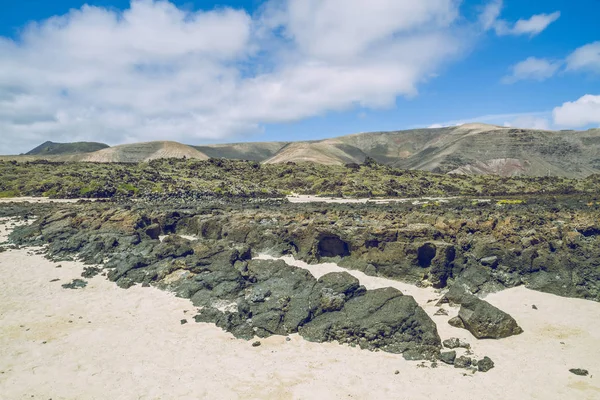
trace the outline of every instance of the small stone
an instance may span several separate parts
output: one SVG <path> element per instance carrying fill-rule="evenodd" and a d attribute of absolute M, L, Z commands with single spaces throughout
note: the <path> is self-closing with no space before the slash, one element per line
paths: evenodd
<path fill-rule="evenodd" d="M 480 372 L 486 372 L 493 368 L 494 368 L 494 363 L 489 357 L 485 356 L 483 359 L 478 361 L 477 363 L 477 367 Z"/>
<path fill-rule="evenodd" d="M 181 319 L 180 324 L 181 322 L 181 325 L 187 324 L 188 320 L 187 322 L 187 319 Z"/>
<path fill-rule="evenodd" d="M 58 265 L 54 268 L 62 268 L 62 265 Z"/>
<path fill-rule="evenodd" d="M 445 363 L 451 365 L 453 365 L 455 361 L 456 357 L 456 351 L 451 351 L 447 352 L 441 352 L 440 355 L 440 360 Z"/>
<path fill-rule="evenodd" d="M 60 279 L 56 278 L 57 279 L 53 279 L 49 282 L 52 282 L 50 283 L 60 281 Z"/>
<path fill-rule="evenodd" d="M 471 366 L 472 362 L 471 358 L 463 356 L 456 358 L 454 365 L 455 368 L 468 368 Z"/>
<path fill-rule="evenodd" d="M 580 376 L 586 376 L 590 373 L 587 370 L 578 368 L 574 368 L 576 369 L 570 369 L 569 371 L 574 374 Z"/>
<path fill-rule="evenodd" d="M 43 341 L 42 344 L 46 344 L 47 342 L 48 341 Z"/>
<path fill-rule="evenodd" d="M 285 340 L 288 342 L 291 341 L 291 338 L 287 337 L 286 338 Z"/>
<path fill-rule="evenodd" d="M 260 341 L 256 341 L 252 343 L 252 347 L 257 347 L 261 346 L 261 342 Z"/>
<path fill-rule="evenodd" d="M 87 282 L 83 280 L 79 279 L 74 279 L 73 281 L 67 284 L 60 285 L 64 288 L 67 289 L 77 289 L 84 288 L 87 286 Z"/>
<path fill-rule="evenodd" d="M 532 309 L 537 310 L 538 310 L 537 306 L 536 305 L 532 305 Z"/>
<path fill-rule="evenodd" d="M 457 316 L 452 318 L 447 322 L 453 327 L 465 329 L 465 327 L 464 323 L 460 317 Z"/>
<path fill-rule="evenodd" d="M 398 375 L 400 373 L 399 370 L 397 370 L 393 373 L 396 375 Z"/>
<path fill-rule="evenodd" d="M 496 256 L 492 256 L 490 257 L 486 257 L 481 259 L 480 262 L 482 265 L 494 268 L 498 265 L 498 257 Z"/>
<path fill-rule="evenodd" d="M 439 308 L 434 314 L 434 316 L 447 316 L 449 312 L 442 308 Z"/>
<path fill-rule="evenodd" d="M 461 340 L 458 338 L 452 338 L 445 340 L 442 342 L 443 346 L 450 349 L 461 348 L 466 348 L 466 349 L 470 348 L 470 344 Z"/>

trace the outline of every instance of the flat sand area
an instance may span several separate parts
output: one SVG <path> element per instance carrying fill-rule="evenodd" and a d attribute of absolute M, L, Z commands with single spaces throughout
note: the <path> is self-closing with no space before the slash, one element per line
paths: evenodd
<path fill-rule="evenodd" d="M 525 332 L 521 335 L 501 340 L 476 340 L 466 331 L 448 326 L 447 321 L 458 309 L 446 307 L 450 316 L 434 316 L 441 338 L 458 337 L 469 341 L 477 357 L 490 356 L 497 366 L 487 373 L 472 373 L 443 364 L 431 369 L 431 363 L 405 361 L 402 356 L 380 352 L 371 352 L 332 343 L 319 344 L 307 342 L 297 335 L 260 339 L 262 346 L 252 347 L 250 342 L 236 339 L 213 325 L 193 322 L 195 310 L 190 302 L 154 288 L 134 287 L 124 291 L 101 276 L 90 279 L 86 289 L 63 289 L 61 285 L 81 276 L 82 265 L 77 262 L 53 263 L 27 249 L 0 252 L 0 399 L 291 399 L 409 399 L 413 400 L 518 399 L 578 399 L 595 400 L 600 398 L 600 304 L 516 288 L 488 296 L 487 300 L 515 317 Z M 431 316 L 437 309 L 431 301 L 440 297 L 436 291 L 355 273 L 368 288 L 395 286 L 416 299 Z M 339 268 L 334 264 L 312 265 L 285 259 L 296 266 L 309 268 L 317 276 Z M 568 372 L 571 367 L 590 370 L 591 376 L 581 377 Z M 4 240 L 6 230 L 3 224 L 0 228 L 0 243 Z"/>

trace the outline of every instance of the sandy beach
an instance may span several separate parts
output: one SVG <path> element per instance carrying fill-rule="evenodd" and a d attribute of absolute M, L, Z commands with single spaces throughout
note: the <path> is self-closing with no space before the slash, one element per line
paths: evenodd
<path fill-rule="evenodd" d="M 366 351 L 332 343 L 320 344 L 307 342 L 297 335 L 261 339 L 262 346 L 252 347 L 250 342 L 238 340 L 213 325 L 193 322 L 195 310 L 190 302 L 154 288 L 134 287 L 124 291 L 101 276 L 90 279 L 87 287 L 77 290 L 63 289 L 61 285 L 81 276 L 82 266 L 79 262 L 52 263 L 28 248 L 0 252 L 0 399 L 7 399 L 368 399 L 590 399 L 600 399 L 600 304 L 584 300 L 565 298 L 533 291 L 521 287 L 490 295 L 485 299 L 513 316 L 526 332 L 503 340 L 477 340 L 466 331 L 451 327 L 446 321 L 459 310 L 445 306 L 450 316 L 432 316 L 443 339 L 458 337 L 469 342 L 476 357 L 490 356 L 497 366 L 489 372 L 472 374 L 440 363 L 436 369 L 428 363 L 405 361 L 400 355 Z M 431 301 L 441 296 L 432 289 L 422 289 L 398 282 L 353 272 L 367 288 L 393 286 L 412 296 L 431 316 L 437 309 Z M 286 258 L 286 262 L 309 270 L 317 276 L 340 268 L 333 264 L 311 265 Z M 570 367 L 590 370 L 589 377 L 577 376 L 569 372 Z M 7 221 L 1 220 L 0 243 L 6 239 Z"/>

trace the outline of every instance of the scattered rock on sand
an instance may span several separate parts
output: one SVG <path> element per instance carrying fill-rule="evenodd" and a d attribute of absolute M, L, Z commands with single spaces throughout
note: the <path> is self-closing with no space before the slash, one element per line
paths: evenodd
<path fill-rule="evenodd" d="M 454 362 L 454 367 L 457 368 L 468 368 L 471 366 L 472 362 L 471 358 L 465 356 L 461 356 L 461 357 L 456 358 Z"/>
<path fill-rule="evenodd" d="M 434 314 L 434 316 L 447 316 L 449 312 L 442 308 L 439 308 Z"/>
<path fill-rule="evenodd" d="M 93 267 L 84 267 L 84 270 L 81 275 L 84 278 L 92 278 L 97 275 L 101 272 L 101 268 Z"/>
<path fill-rule="evenodd" d="M 440 360 L 445 363 L 450 365 L 454 364 L 456 357 L 456 351 L 452 350 L 454 351 L 442 352 L 441 352 L 440 356 Z"/>
<path fill-rule="evenodd" d="M 519 334 L 523 332 L 513 317 L 474 295 L 469 293 L 462 287 L 454 285 L 443 298 L 452 304 L 460 304 L 460 308 L 458 316 L 449 320 L 449 324 L 456 327 L 463 327 L 471 332 L 478 339 L 488 338 L 499 339 Z"/>
<path fill-rule="evenodd" d="M 62 287 L 66 289 L 76 289 L 85 288 L 87 285 L 87 281 L 86 281 L 79 279 L 74 279 L 73 281 L 67 284 L 63 284 Z"/>
<path fill-rule="evenodd" d="M 518 325 L 512 316 L 500 310 L 489 303 L 474 296 L 473 296 L 461 305 L 458 317 L 462 320 L 466 328 L 478 339 L 487 338 L 499 339 L 522 333 L 524 331 Z"/>
<path fill-rule="evenodd" d="M 489 357 L 485 356 L 484 358 L 476 362 L 479 371 L 482 372 L 486 372 L 493 368 L 494 368 L 494 363 Z"/>
<path fill-rule="evenodd" d="M 454 317 L 449 320 L 448 321 L 449 325 L 450 325 L 457 328 L 466 329 L 464 324 L 461 318 L 457 316 L 455 317 Z"/>
<path fill-rule="evenodd" d="M 589 372 L 587 370 L 578 368 L 573 368 L 575 369 L 570 369 L 569 371 L 574 374 L 580 376 L 585 376 L 589 375 Z"/>
<path fill-rule="evenodd" d="M 452 338 L 445 340 L 442 342 L 443 346 L 450 349 L 461 348 L 469 349 L 470 348 L 470 344 L 457 338 Z"/>
<path fill-rule="evenodd" d="M 261 346 L 261 342 L 260 341 L 256 341 L 252 343 L 252 347 L 257 347 Z"/>

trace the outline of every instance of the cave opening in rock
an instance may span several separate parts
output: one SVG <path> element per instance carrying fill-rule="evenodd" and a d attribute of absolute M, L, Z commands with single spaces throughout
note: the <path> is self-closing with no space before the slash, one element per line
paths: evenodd
<path fill-rule="evenodd" d="M 426 268 L 430 267 L 432 261 L 436 255 L 436 246 L 431 243 L 426 243 L 419 247 L 417 251 L 417 257 L 418 263 L 421 267 Z"/>
<path fill-rule="evenodd" d="M 320 257 L 337 257 L 335 256 L 345 257 L 350 255 L 349 247 L 347 243 L 336 236 L 325 236 L 319 240 L 318 247 L 318 253 Z"/>

